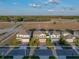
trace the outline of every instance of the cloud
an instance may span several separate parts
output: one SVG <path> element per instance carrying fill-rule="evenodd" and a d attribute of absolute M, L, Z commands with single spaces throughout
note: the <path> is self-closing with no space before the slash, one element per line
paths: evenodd
<path fill-rule="evenodd" d="M 65 12 L 66 10 L 59 8 L 55 8 L 57 9 L 49 9 L 48 12 L 55 12 L 53 13 L 58 12 Z"/>
<path fill-rule="evenodd" d="M 59 0 L 48 0 L 49 3 L 55 3 L 55 4 L 59 3 Z"/>
<path fill-rule="evenodd" d="M 47 0 L 50 2 L 58 2 L 60 0 Z"/>
<path fill-rule="evenodd" d="M 48 12 L 52 12 L 56 10 L 50 9 L 49 8 Z"/>
<path fill-rule="evenodd" d="M 28 5 L 34 8 L 38 8 L 42 6 L 41 5 L 33 3 L 31 4 Z"/>

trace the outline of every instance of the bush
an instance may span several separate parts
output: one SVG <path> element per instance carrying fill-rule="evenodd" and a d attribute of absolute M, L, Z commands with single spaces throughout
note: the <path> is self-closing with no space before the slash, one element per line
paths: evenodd
<path fill-rule="evenodd" d="M 56 59 L 56 57 L 54 56 L 49 56 L 49 59 Z"/>
<path fill-rule="evenodd" d="M 61 36 L 59 42 L 60 44 L 64 45 L 68 44 L 67 43 L 64 38 L 65 37 Z"/>
<path fill-rule="evenodd" d="M 51 38 L 47 38 L 46 41 L 47 48 L 50 49 L 52 45 Z"/>
<path fill-rule="evenodd" d="M 75 39 L 74 42 L 76 46 L 79 46 L 79 39 Z"/>
<path fill-rule="evenodd" d="M 29 43 L 30 46 L 38 46 L 39 42 L 38 40 L 40 39 L 32 38 L 30 42 Z"/>

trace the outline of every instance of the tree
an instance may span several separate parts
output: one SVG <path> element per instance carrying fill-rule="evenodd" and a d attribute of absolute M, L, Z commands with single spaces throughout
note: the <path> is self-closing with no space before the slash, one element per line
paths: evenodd
<path fill-rule="evenodd" d="M 0 20 L 3 21 L 9 21 L 9 20 L 8 16 L 0 16 Z"/>
<path fill-rule="evenodd" d="M 56 57 L 54 56 L 49 56 L 49 59 L 56 59 Z"/>
<path fill-rule="evenodd" d="M 52 45 L 51 38 L 46 38 L 46 44 L 48 49 L 51 49 L 52 47 Z"/>
<path fill-rule="evenodd" d="M 65 45 L 67 43 L 63 36 L 60 36 L 60 38 L 59 43 Z"/>
<path fill-rule="evenodd" d="M 75 39 L 74 42 L 76 46 L 79 46 L 79 39 Z"/>

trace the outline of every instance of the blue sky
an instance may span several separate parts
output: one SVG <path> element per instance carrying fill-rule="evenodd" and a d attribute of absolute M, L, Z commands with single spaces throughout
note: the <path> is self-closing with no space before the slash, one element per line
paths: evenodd
<path fill-rule="evenodd" d="M 0 15 L 79 15 L 79 0 L 0 0 Z"/>

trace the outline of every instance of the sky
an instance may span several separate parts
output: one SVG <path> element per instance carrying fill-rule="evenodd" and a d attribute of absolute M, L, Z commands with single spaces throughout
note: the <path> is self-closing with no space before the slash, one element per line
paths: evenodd
<path fill-rule="evenodd" d="M 70 15 L 79 16 L 79 0 L 0 0 L 0 15 L 66 15 L 66 16 Z"/>

